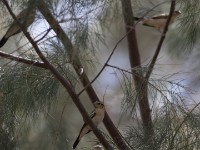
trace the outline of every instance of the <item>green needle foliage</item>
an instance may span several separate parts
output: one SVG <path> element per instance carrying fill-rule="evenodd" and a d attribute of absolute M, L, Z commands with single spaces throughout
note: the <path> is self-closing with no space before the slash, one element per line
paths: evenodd
<path fill-rule="evenodd" d="M 178 19 L 178 22 L 176 27 L 176 31 L 175 31 L 172 33 L 170 35 L 168 39 L 169 45 L 168 43 L 170 53 L 180 57 L 181 56 L 185 56 L 189 53 L 195 48 L 199 41 L 200 36 L 200 29 L 199 25 L 200 17 L 199 15 L 200 5 L 198 0 L 193 0 L 189 1 L 185 0 L 181 0 L 183 1 L 178 1 L 177 5 L 181 7 L 178 9 L 180 9 L 182 13 Z"/>
<path fill-rule="evenodd" d="M 35 67 L 33 67 L 25 65 L 21 65 L 17 64 L 19 65 L 9 66 L 5 67 L 1 69 L 1 78 L 0 82 L 1 82 L 0 88 L 4 95 L 2 100 L 4 105 L 6 109 L 6 115 L 5 119 L 9 121 L 9 116 L 15 115 L 15 113 L 16 113 L 21 116 L 26 116 L 24 117 L 30 116 L 34 117 L 36 116 L 42 111 L 46 108 L 49 108 L 56 98 L 56 95 L 59 85 L 58 81 L 54 79 L 54 78 L 50 73 L 49 75 L 49 71 Z"/>

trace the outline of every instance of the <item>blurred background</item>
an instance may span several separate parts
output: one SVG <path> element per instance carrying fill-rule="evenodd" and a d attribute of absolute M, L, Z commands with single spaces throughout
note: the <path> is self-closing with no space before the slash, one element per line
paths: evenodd
<path fill-rule="evenodd" d="M 58 91 L 55 97 L 56 101 L 41 112 L 36 119 L 28 119 L 25 123 L 21 123 L 21 116 L 19 116 L 19 122 L 14 135 L 16 139 L 17 149 L 22 150 L 38 150 L 53 149 L 58 150 L 67 149 L 71 149 L 73 143 L 77 137 L 83 123 L 82 117 L 65 90 L 59 85 Z M 179 81 L 185 88 L 180 88 L 181 94 L 185 97 L 184 101 L 188 104 L 199 101 L 199 77 L 200 73 L 199 64 L 199 44 L 196 42 L 192 48 L 187 48 L 179 46 L 180 40 L 183 38 L 181 29 L 182 19 L 187 16 L 182 9 L 184 8 L 179 2 L 176 6 L 176 10 L 182 10 L 181 16 L 177 18 L 176 22 L 169 26 L 169 30 L 153 71 L 152 79 L 159 79 L 163 77 L 167 77 L 172 81 Z M 92 33 L 98 32 L 98 34 L 102 34 L 103 42 L 98 41 L 96 44 L 99 46 L 94 51 L 89 53 L 92 63 L 92 67 L 87 67 L 83 69 L 89 76 L 91 80 L 93 79 L 103 66 L 116 44 L 125 34 L 125 27 L 120 9 L 118 13 L 114 12 L 121 7 L 114 7 L 111 2 L 103 12 L 100 11 L 87 14 L 82 9 L 82 14 L 86 19 L 94 15 L 95 17 L 89 21 L 88 30 Z M 106 110 L 122 134 L 126 128 L 135 123 L 131 115 L 125 111 L 123 106 L 125 98 L 124 92 L 122 86 L 123 76 L 118 70 L 111 67 L 107 67 L 93 84 L 93 86 L 99 97 L 105 104 Z M 136 26 L 137 37 L 141 58 L 142 65 L 145 69 L 150 62 L 157 46 L 159 40 L 161 36 L 160 32 L 153 28 L 144 26 L 140 22 Z M 133 4 L 133 8 L 135 16 L 141 16 L 154 7 L 153 11 L 149 12 L 145 17 L 150 17 L 156 14 L 169 12 L 170 2 L 162 0 L 152 0 L 148 2 L 144 0 L 139 2 L 134 0 Z M 4 52 L 19 56 L 34 55 L 35 53 L 30 44 L 26 44 L 28 40 L 21 34 L 9 38 L 8 42 L 0 50 Z M 109 63 L 111 65 L 131 71 L 129 60 L 127 44 L 127 40 L 125 38 L 117 47 Z M 49 28 L 48 23 L 44 21 L 42 15 L 38 12 L 36 21 L 29 30 L 32 36 L 38 39 L 43 35 L 37 36 Z M 82 139 L 78 147 L 80 149 L 89 149 L 90 146 L 98 143 L 94 135 L 90 133 Z M 7 18 L 11 18 L 6 11 L 2 11 L 1 16 L 1 28 L 0 32 L 2 36 L 6 32 L 8 23 Z M 61 6 L 64 2 L 57 0 L 51 2 L 54 15 L 58 20 L 62 18 L 57 17 L 63 8 Z M 93 107 L 85 92 L 81 96 L 81 100 L 86 107 L 88 112 L 93 111 Z M 1 58 L 0 62 L 3 69 L 6 65 L 14 63 L 7 59 Z M 47 53 L 54 50 L 49 50 L 45 42 L 40 45 L 44 53 Z M 13 5 L 13 10 L 16 14 L 21 11 L 19 5 Z M 69 32 L 69 22 L 61 24 L 66 32 Z M 55 36 L 54 32 L 50 31 L 47 36 L 43 41 L 52 42 L 46 38 Z M 105 24 L 101 23 L 97 22 L 101 15 L 105 17 Z M 107 132 L 101 123 L 100 130 Z M 77 92 L 83 88 L 77 84 Z M 115 16 L 109 23 L 109 16 Z M 91 34 L 91 38 L 95 39 L 96 34 Z M 82 56 L 86 55 L 89 50 L 85 50 Z M 197 36 L 196 41 L 200 40 Z M 178 89 L 173 88 L 174 92 Z M 101 29 L 102 24 L 105 26 Z M 58 45 L 60 43 L 55 40 Z"/>

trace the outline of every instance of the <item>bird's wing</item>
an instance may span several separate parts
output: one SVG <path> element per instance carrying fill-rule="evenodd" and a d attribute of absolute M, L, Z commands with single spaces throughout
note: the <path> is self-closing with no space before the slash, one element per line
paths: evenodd
<path fill-rule="evenodd" d="M 145 18 L 139 17 L 134 17 L 135 22 L 136 21 L 140 21 L 144 19 Z"/>
<path fill-rule="evenodd" d="M 95 110 L 93 110 L 90 115 L 91 120 L 95 115 L 96 114 Z M 80 134 L 84 128 L 84 127 L 88 124 L 84 123 L 80 131 Z M 90 132 L 91 131 L 87 132 L 86 134 Z"/>
<path fill-rule="evenodd" d="M 160 14 L 162 15 L 157 15 L 152 17 L 152 19 L 167 19 L 169 15 L 167 14 Z"/>
<path fill-rule="evenodd" d="M 17 15 L 17 18 L 20 23 L 25 24 L 23 25 L 27 28 L 29 25 L 33 23 L 35 16 L 35 10 L 31 11 L 27 9 L 24 10 Z M 10 25 L 10 26 L 6 33 L 4 37 L 7 38 L 8 38 L 12 36 L 21 32 L 21 29 L 20 28 L 15 21 Z"/>
<path fill-rule="evenodd" d="M 28 12 L 28 9 L 24 9 L 24 10 L 20 12 L 17 16 L 18 21 L 19 20 L 26 17 Z"/>
<path fill-rule="evenodd" d="M 18 19 L 20 23 L 24 23 L 26 21 L 24 20 L 29 20 L 30 19 L 32 23 L 32 20 L 35 20 L 32 18 L 35 18 L 35 14 L 36 12 L 34 8 L 31 10 L 27 8 L 25 9 L 17 15 L 17 19 Z"/>
<path fill-rule="evenodd" d="M 89 115 L 91 119 L 95 116 L 96 113 L 94 109 L 90 114 L 91 115 Z"/>

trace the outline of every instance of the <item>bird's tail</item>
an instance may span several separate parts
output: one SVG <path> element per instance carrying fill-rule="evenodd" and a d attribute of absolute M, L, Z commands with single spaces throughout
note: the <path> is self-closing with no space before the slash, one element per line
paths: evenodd
<path fill-rule="evenodd" d="M 8 38 L 5 38 L 5 36 L 1 39 L 0 44 L 0 48 L 4 46 L 3 45 L 7 42 Z"/>
<path fill-rule="evenodd" d="M 140 21 L 144 19 L 139 17 L 138 17 L 134 17 L 135 22 L 136 21 Z"/>
<path fill-rule="evenodd" d="M 74 150 L 80 141 L 80 135 L 79 135 L 73 145 L 73 148 Z"/>

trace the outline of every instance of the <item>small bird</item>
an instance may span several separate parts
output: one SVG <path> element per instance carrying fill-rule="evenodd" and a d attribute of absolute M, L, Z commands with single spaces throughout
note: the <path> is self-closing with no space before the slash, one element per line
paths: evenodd
<path fill-rule="evenodd" d="M 27 29 L 33 22 L 35 18 L 36 10 L 35 8 L 28 8 L 26 9 L 25 9 L 16 16 L 19 22 Z M 8 38 L 21 32 L 21 30 L 17 23 L 15 22 L 16 21 L 12 22 L 9 28 L 6 33 L 3 37 L 0 42 L 0 48 L 7 42 Z"/>
<path fill-rule="evenodd" d="M 143 25 L 155 28 L 160 31 L 162 31 L 164 28 L 168 18 L 169 14 L 164 13 L 159 15 L 154 16 L 151 18 L 143 18 L 135 17 L 133 18 L 137 21 L 142 21 L 142 23 Z M 169 25 L 173 23 L 175 21 L 176 17 L 180 15 L 182 13 L 179 11 L 174 11 L 172 15 L 171 21 L 170 21 Z"/>
<path fill-rule="evenodd" d="M 105 112 L 105 108 L 103 103 L 98 101 L 97 101 L 95 102 L 94 103 L 95 109 L 91 114 L 90 116 L 93 122 L 96 126 L 102 122 L 104 118 Z M 73 145 L 73 149 L 75 149 L 78 144 L 83 136 L 86 134 L 87 134 L 92 131 L 92 130 L 88 124 L 86 123 L 84 123 L 80 131 L 78 136 Z"/>

